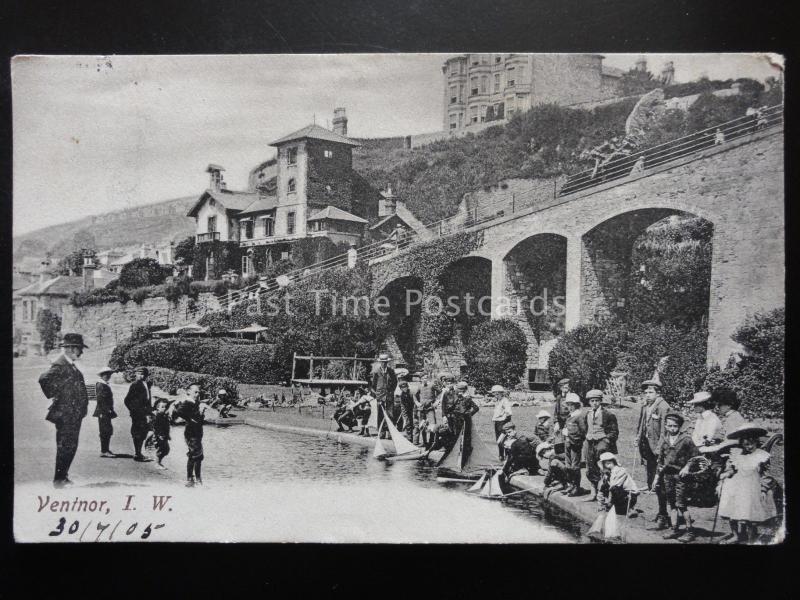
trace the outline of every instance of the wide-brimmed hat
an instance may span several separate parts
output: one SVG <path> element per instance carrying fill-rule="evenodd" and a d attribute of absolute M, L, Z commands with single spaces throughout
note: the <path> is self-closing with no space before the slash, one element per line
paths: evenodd
<path fill-rule="evenodd" d="M 515 429 L 515 425 L 512 421 L 507 421 L 507 422 L 503 424 L 502 429 L 503 431 L 507 431 L 513 429 Z"/>
<path fill-rule="evenodd" d="M 652 386 L 660 389 L 662 386 L 661 382 L 653 379 L 649 379 L 651 380 L 646 380 L 641 383 L 641 389 L 644 390 L 648 387 Z"/>
<path fill-rule="evenodd" d="M 535 452 L 538 459 L 538 457 L 540 457 L 543 452 L 554 447 L 552 443 L 548 442 L 542 442 L 536 446 Z"/>
<path fill-rule="evenodd" d="M 102 375 L 106 373 L 113 373 L 116 371 L 115 370 L 109 367 L 105 367 L 103 368 L 97 372 L 98 375 Z"/>
<path fill-rule="evenodd" d="M 380 362 L 388 362 L 390 359 L 388 354 L 386 353 L 380 353 L 377 360 Z"/>
<path fill-rule="evenodd" d="M 569 378 L 564 378 L 560 380 L 559 380 L 557 384 L 559 387 L 563 385 L 571 383 Z"/>
<path fill-rule="evenodd" d="M 497 385 L 493 385 L 490 391 L 492 393 L 502 393 L 506 391 L 504 387 L 502 385 L 496 384 Z"/>
<path fill-rule="evenodd" d="M 65 333 L 62 338 L 62 340 L 59 345 L 61 347 L 76 346 L 74 347 L 89 348 L 84 343 L 83 338 L 81 334 L 73 333 Z"/>
<path fill-rule="evenodd" d="M 397 368 L 399 369 L 395 369 L 395 373 L 398 378 L 403 377 L 407 377 L 409 374 L 409 370 L 406 368 Z"/>
<path fill-rule="evenodd" d="M 588 400 L 595 398 L 599 398 L 602 399 L 603 397 L 603 392 L 600 390 L 596 389 L 592 389 L 587 392 L 585 397 Z"/>
<path fill-rule="evenodd" d="M 468 386 L 467 382 L 463 381 L 459 381 L 456 385 L 456 389 L 461 390 L 467 390 Z"/>
<path fill-rule="evenodd" d="M 537 412 L 536 418 L 549 418 L 552 416 L 548 412 L 544 410 L 540 410 L 538 414 Z"/>
<path fill-rule="evenodd" d="M 761 437 L 767 435 L 767 430 L 764 428 L 751 423 L 745 423 L 726 435 L 727 439 L 736 440 L 746 437 Z"/>
<path fill-rule="evenodd" d="M 149 371 L 147 367 L 141 366 L 134 368 L 134 373 L 142 373 L 146 376 L 149 375 Z"/>
<path fill-rule="evenodd" d="M 699 392 L 695 392 L 692 399 L 687 402 L 690 404 L 700 404 L 708 402 L 711 398 L 711 393 L 707 391 L 701 391 Z"/>
<path fill-rule="evenodd" d="M 703 454 L 711 454 L 719 452 L 732 447 L 738 446 L 738 440 L 726 439 L 717 444 L 709 446 L 702 446 L 698 447 L 699 452 Z"/>
<path fill-rule="evenodd" d="M 664 417 L 665 421 L 670 419 L 674 420 L 678 422 L 679 426 L 683 426 L 685 420 L 682 414 L 675 412 L 670 412 Z"/>

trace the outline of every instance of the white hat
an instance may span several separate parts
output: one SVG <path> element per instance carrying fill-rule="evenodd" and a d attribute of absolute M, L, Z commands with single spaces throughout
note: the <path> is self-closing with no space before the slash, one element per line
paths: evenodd
<path fill-rule="evenodd" d="M 501 385 L 497 384 L 493 385 L 491 389 L 491 393 L 501 393 L 505 392 L 505 388 Z"/>
<path fill-rule="evenodd" d="M 218 391 L 218 395 L 227 395 L 227 391 L 224 389 L 219 389 Z"/>
<path fill-rule="evenodd" d="M 616 462 L 618 462 L 616 455 L 610 452 L 605 452 L 601 454 L 599 458 L 599 462 L 603 462 L 612 460 Z"/>
<path fill-rule="evenodd" d="M 567 394 L 566 395 L 564 402 L 566 403 L 570 403 L 577 404 L 581 405 L 582 403 L 579 396 L 575 393 L 571 392 Z"/>
<path fill-rule="evenodd" d="M 467 382 L 463 381 L 459 381 L 456 385 L 456 389 L 461 390 L 467 390 L 468 386 Z"/>
<path fill-rule="evenodd" d="M 549 418 L 551 417 L 550 413 L 544 410 L 540 410 L 539 413 L 537 413 L 536 417 L 538 418 L 536 419 L 544 417 Z"/>
<path fill-rule="evenodd" d="M 541 455 L 544 451 L 548 449 L 553 448 L 553 444 L 549 442 L 540 442 L 536 447 L 535 452 L 537 457 L 541 456 Z"/>
<path fill-rule="evenodd" d="M 409 375 L 409 370 L 406 368 L 399 368 L 394 370 L 397 377 L 405 377 Z"/>
<path fill-rule="evenodd" d="M 692 399 L 687 402 L 690 404 L 698 404 L 706 402 L 711 399 L 711 393 L 707 391 L 702 391 L 698 392 L 695 392 Z"/>
<path fill-rule="evenodd" d="M 388 362 L 390 359 L 388 354 L 386 353 L 380 353 L 378 360 L 380 362 Z"/>

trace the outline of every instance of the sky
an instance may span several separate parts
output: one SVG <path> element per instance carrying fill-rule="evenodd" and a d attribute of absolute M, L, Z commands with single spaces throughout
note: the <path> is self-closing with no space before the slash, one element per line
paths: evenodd
<path fill-rule="evenodd" d="M 185 196 L 199 195 L 209 183 L 205 168 L 210 162 L 224 166 L 228 189 L 246 189 L 249 170 L 275 153 L 268 143 L 312 122 L 329 127 L 335 106 L 346 107 L 350 137 L 384 137 L 436 131 L 442 128 L 442 63 L 450 54 L 364 54 L 360 55 L 81 56 L 20 56 L 12 60 L 12 89 L 14 201 L 14 235 L 87 216 Z M 713 79 L 748 77 L 760 80 L 779 74 L 764 55 L 651 55 L 644 55 L 652 72 L 658 73 L 665 60 L 673 60 L 678 81 L 691 81 L 704 74 Z M 606 54 L 605 65 L 628 69 L 640 55 Z"/>

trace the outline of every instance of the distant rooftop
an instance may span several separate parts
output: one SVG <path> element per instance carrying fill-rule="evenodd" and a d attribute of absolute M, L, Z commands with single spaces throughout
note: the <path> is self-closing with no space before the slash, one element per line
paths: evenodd
<path fill-rule="evenodd" d="M 315 124 L 312 124 L 270 143 L 271 146 L 278 146 L 288 142 L 303 139 L 316 139 L 354 146 L 360 146 L 360 144 L 348 138 Z"/>
<path fill-rule="evenodd" d="M 332 220 L 356 222 L 357 223 L 366 224 L 367 221 L 357 216 L 333 206 L 327 206 L 326 208 L 306 220 L 312 221 L 328 219 Z"/>

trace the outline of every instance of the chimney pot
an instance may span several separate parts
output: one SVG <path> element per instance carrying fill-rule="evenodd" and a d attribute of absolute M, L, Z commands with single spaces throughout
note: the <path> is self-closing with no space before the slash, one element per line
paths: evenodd
<path fill-rule="evenodd" d="M 338 134 L 347 137 L 347 129 L 348 119 L 346 115 L 346 109 L 343 107 L 338 107 L 334 109 L 333 131 Z"/>

